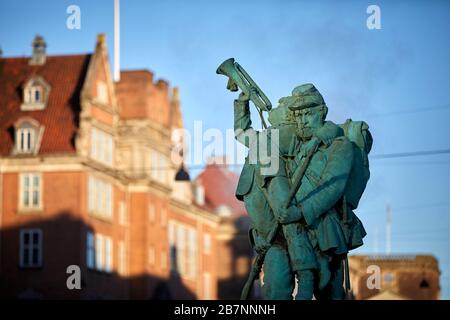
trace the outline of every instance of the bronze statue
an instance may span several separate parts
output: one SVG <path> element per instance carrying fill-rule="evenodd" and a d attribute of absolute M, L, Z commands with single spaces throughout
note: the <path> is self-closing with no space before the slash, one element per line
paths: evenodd
<path fill-rule="evenodd" d="M 249 151 L 237 188 L 236 195 L 244 203 L 251 220 L 250 238 L 258 255 L 241 297 L 246 300 L 251 285 L 263 265 L 264 276 L 263 295 L 265 299 L 292 299 L 295 276 L 299 284 L 295 299 L 319 299 L 343 299 L 345 295 L 343 284 L 347 252 L 363 244 L 362 240 L 366 233 L 360 221 L 352 211 L 356 208 L 369 177 L 367 154 L 371 151 L 372 139 L 366 123 L 348 120 L 342 127 L 325 120 L 328 109 L 321 95 L 311 83 L 296 87 L 290 96 L 281 98 L 277 108 L 271 110 L 271 103 L 241 66 L 229 58 L 216 71 L 229 77 L 228 88 L 234 92 L 239 88 L 243 91 L 234 104 L 235 131 L 236 139 L 248 147 Z M 249 101 L 253 101 L 257 107 L 265 130 L 256 131 L 251 126 Z M 249 156 L 256 150 L 260 151 L 264 148 L 270 149 L 270 160 L 277 163 L 275 172 L 264 171 L 265 163 L 258 151 L 256 159 Z M 269 111 L 269 121 L 272 126 L 267 128 L 262 115 L 262 111 Z M 262 136 L 267 136 L 267 143 L 254 143 Z M 349 289 L 348 271 L 346 277 L 346 288 Z"/>

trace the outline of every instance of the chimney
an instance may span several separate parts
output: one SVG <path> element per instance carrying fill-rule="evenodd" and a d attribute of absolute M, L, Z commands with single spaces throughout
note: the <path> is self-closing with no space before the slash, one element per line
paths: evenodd
<path fill-rule="evenodd" d="M 43 37 L 39 35 L 36 35 L 32 43 L 33 51 L 32 56 L 30 61 L 30 65 L 42 65 L 45 63 L 46 59 L 46 43 Z"/>
<path fill-rule="evenodd" d="M 169 85 L 167 81 L 163 79 L 159 79 L 156 83 L 156 87 L 160 90 L 165 94 L 168 94 L 168 91 Z"/>
<path fill-rule="evenodd" d="M 0 59 L 3 55 L 3 51 L 1 47 L 0 48 Z"/>

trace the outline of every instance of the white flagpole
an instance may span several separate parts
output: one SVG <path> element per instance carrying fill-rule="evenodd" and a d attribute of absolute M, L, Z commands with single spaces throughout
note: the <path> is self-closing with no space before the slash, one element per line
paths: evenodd
<path fill-rule="evenodd" d="M 113 73 L 114 81 L 116 82 L 120 81 L 120 0 L 114 0 L 114 69 Z"/>

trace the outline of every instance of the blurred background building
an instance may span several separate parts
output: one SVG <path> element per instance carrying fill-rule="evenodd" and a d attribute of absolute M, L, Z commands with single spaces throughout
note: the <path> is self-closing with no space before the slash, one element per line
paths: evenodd
<path fill-rule="evenodd" d="M 354 298 L 359 300 L 363 299 L 380 300 L 433 300 L 440 299 L 440 272 L 437 259 L 433 256 L 427 255 L 393 255 L 357 255 L 349 257 L 350 276 Z M 379 276 L 378 289 L 374 277 Z"/>
<path fill-rule="evenodd" d="M 252 250 L 248 238 L 249 220 L 243 202 L 237 200 L 235 193 L 239 177 L 236 173 L 228 169 L 225 157 L 220 158 L 211 158 L 208 164 L 195 180 L 197 195 L 197 204 L 201 203 L 205 209 L 215 212 L 222 219 L 222 223 L 218 230 L 218 265 L 219 299 L 237 299 L 239 296 L 247 278 L 251 262 Z M 257 295 L 257 290 L 253 292 Z"/>
<path fill-rule="evenodd" d="M 62 298 L 85 299 L 113 298 L 124 299 L 200 299 L 237 298 L 250 265 L 251 251 L 247 238 L 248 223 L 243 206 L 233 197 L 237 176 L 225 167 L 218 168 L 211 163 L 193 184 L 182 164 L 183 141 L 172 139 L 172 130 L 183 127 L 177 87 L 170 89 L 167 81 L 153 79 L 152 71 L 144 70 L 121 71 L 117 82 L 112 79 L 104 34 L 99 34 L 93 54 L 55 56 L 47 55 L 45 39 L 37 35 L 33 42 L 33 51 L 31 57 L 0 57 L 0 296 L 16 298 Z M 66 268 L 71 265 L 81 266 L 82 290 L 68 290 Z M 171 156 L 173 149 L 182 161 L 175 166 Z"/>

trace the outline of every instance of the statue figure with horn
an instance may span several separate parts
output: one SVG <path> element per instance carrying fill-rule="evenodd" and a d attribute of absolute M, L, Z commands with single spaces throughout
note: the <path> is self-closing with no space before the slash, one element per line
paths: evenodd
<path fill-rule="evenodd" d="M 250 239 L 257 255 L 240 299 L 247 299 L 253 282 L 263 270 L 262 293 L 265 299 L 294 299 L 311 300 L 314 294 L 316 299 L 341 299 L 345 297 L 344 282 L 348 294 L 350 287 L 347 258 L 348 251 L 360 246 L 366 233 L 360 221 L 354 213 L 369 178 L 367 154 L 371 151 L 372 139 L 366 123 L 349 120 L 341 126 L 325 120 L 328 109 L 321 95 L 311 83 L 294 88 L 291 95 L 280 99 L 277 107 L 272 109 L 270 101 L 240 65 L 231 58 L 222 63 L 217 70 L 217 74 L 225 74 L 229 79 L 227 88 L 232 91 L 242 91 L 234 103 L 234 123 L 236 139 L 250 149 L 241 174 L 236 192 L 237 199 L 243 201 L 251 220 Z M 263 128 L 260 132 L 251 127 L 249 101 L 253 102 L 259 113 Z M 264 170 L 268 163 L 267 156 L 270 163 L 277 162 L 276 170 Z M 269 112 L 270 128 L 264 121 L 263 112 Z M 298 281 L 297 293 L 293 294 L 296 277 Z M 265 148 L 264 157 L 260 150 Z"/>

